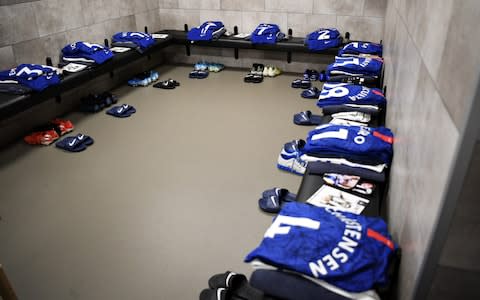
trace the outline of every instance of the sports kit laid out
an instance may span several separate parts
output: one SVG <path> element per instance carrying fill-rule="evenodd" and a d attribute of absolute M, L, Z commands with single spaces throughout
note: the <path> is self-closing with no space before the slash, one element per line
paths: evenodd
<path fill-rule="evenodd" d="M 303 176 L 321 176 L 322 183 L 313 188 L 314 192 L 306 200 L 302 190 L 312 182 L 304 179 L 298 195 L 279 187 L 265 190 L 258 201 L 258 207 L 263 212 L 276 215 L 257 248 L 253 249 L 244 259 L 255 269 L 250 278 L 250 285 L 264 293 L 264 299 L 380 299 L 390 288 L 395 267 L 398 257 L 399 246 L 392 240 L 386 224 L 379 216 L 379 212 L 374 213 L 375 217 L 364 216 L 368 206 L 382 200 L 382 192 L 388 177 L 388 170 L 392 162 L 394 137 L 390 129 L 381 126 L 387 103 L 384 93 L 378 86 L 383 66 L 382 45 L 366 42 L 353 42 L 345 45 L 326 71 L 306 70 L 303 77 L 293 81 L 290 86 L 304 90 L 299 94 L 302 98 L 315 100 L 318 112 L 311 110 L 303 111 L 294 115 L 293 122 L 299 125 L 317 126 L 308 132 L 305 140 L 298 139 L 285 143 L 277 159 L 277 168 Z M 306 43 L 313 50 L 320 50 L 342 41 L 338 31 L 331 29 L 320 29 L 307 36 Z M 199 299 L 237 299 L 233 294 L 225 293 L 215 298 L 211 289 L 208 293 L 204 290 Z M 246 80 L 253 80 L 254 75 L 260 76 L 259 65 L 254 65 Z M 314 85 L 317 81 L 329 81 L 320 88 Z"/>
<path fill-rule="evenodd" d="M 250 35 L 250 39 L 253 44 L 274 44 L 281 40 L 285 38 L 285 34 L 281 32 L 279 26 L 275 24 L 260 23 L 254 30 Z"/>
<path fill-rule="evenodd" d="M 64 64 L 73 63 L 88 65 L 100 65 L 104 63 L 113 57 L 113 53 L 107 47 L 97 44 L 93 44 L 81 41 L 79 41 L 74 43 L 67 45 L 61 50 L 61 59 Z"/>
<path fill-rule="evenodd" d="M 331 48 L 339 46 L 342 42 L 342 38 L 339 31 L 335 28 L 321 28 L 307 35 L 305 42 L 309 49 L 313 51 L 320 51 Z"/>
<path fill-rule="evenodd" d="M 193 28 L 188 32 L 187 37 L 190 41 L 210 41 L 215 40 L 222 36 L 226 31 L 225 27 L 221 21 L 207 21 L 197 27 Z"/>
<path fill-rule="evenodd" d="M 112 36 L 112 46 L 117 47 L 123 47 L 135 49 L 141 53 L 142 53 L 154 45 L 155 41 L 151 35 L 147 33 L 139 32 L 118 32 Z"/>
<path fill-rule="evenodd" d="M 32 64 L 21 64 L 16 67 L 9 70 L 1 71 L 0 74 L 0 92 L 3 92 L 15 94 L 26 94 L 32 91 L 42 91 L 50 86 L 60 84 L 60 78 L 58 73 L 58 69 L 48 66 Z"/>
<path fill-rule="evenodd" d="M 279 186 L 262 191 L 257 203 L 260 212 L 276 215 L 256 247 L 247 254 L 244 260 L 255 269 L 249 281 L 246 276 L 229 271 L 213 275 L 208 281 L 208 287 L 201 291 L 199 296 L 200 300 L 221 299 L 380 299 L 380 295 L 391 282 L 391 269 L 400 247 L 392 239 L 386 223 L 377 212 L 372 218 L 369 209 L 381 200 L 387 184 L 393 157 L 394 133 L 383 123 L 388 101 L 380 85 L 383 69 L 383 45 L 364 41 L 345 42 L 338 29 L 321 27 L 305 36 L 301 51 L 328 52 L 339 50 L 333 62 L 323 71 L 307 68 L 303 76 L 291 82 L 291 88 L 302 89 L 298 94 L 305 103 L 311 102 L 313 108 L 293 114 L 293 124 L 311 126 L 304 139 L 292 138 L 282 146 L 277 159 L 277 168 L 303 177 L 302 185 L 297 194 Z M 80 41 L 69 44 L 61 49 L 60 64 L 65 67 L 64 74 L 81 72 L 106 63 L 120 53 L 133 49 L 143 54 L 156 44 L 153 35 L 141 32 L 125 31 L 112 35 L 113 53 L 107 46 Z M 15 68 L 0 72 L 0 92 L 23 94 L 42 91 L 50 86 L 61 83 L 61 71 L 53 67 L 22 63 Z M 65 152 L 81 152 L 95 144 L 92 137 L 82 133 L 67 135 L 75 129 L 70 120 L 54 119 L 23 138 L 26 143 L 34 145 L 52 145 Z M 94 113 L 105 109 L 105 113 L 94 116 L 106 118 L 110 122 L 135 122 L 137 109 L 130 104 L 118 103 L 118 97 L 109 92 L 98 94 L 90 94 L 81 100 L 80 111 Z M 277 24 L 261 23 L 249 34 L 235 37 L 250 40 L 249 48 L 270 49 L 279 46 L 289 49 L 289 43 L 299 43 L 283 33 Z M 223 36 L 231 36 L 221 21 L 207 21 L 185 33 L 188 41 L 183 40 L 187 49 L 191 44 L 212 45 Z M 171 78 L 159 80 L 159 73 L 153 70 L 136 75 L 126 83 L 133 87 L 145 87 L 152 84 L 155 89 L 172 90 L 180 86 L 179 82 Z M 243 81 L 249 83 L 259 83 L 281 74 L 282 70 L 276 66 L 254 63 Z M 224 64 L 202 61 L 196 63 L 188 74 L 190 79 L 205 79 L 225 69 Z M 322 182 L 313 188 L 314 192 L 305 197 L 304 186 L 313 185 L 306 180 L 310 176 L 319 176 Z M 171 92 L 156 90 L 159 94 Z"/>

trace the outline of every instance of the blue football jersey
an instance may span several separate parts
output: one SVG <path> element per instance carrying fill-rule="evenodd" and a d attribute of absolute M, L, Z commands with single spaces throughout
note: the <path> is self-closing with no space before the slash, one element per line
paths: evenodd
<path fill-rule="evenodd" d="M 256 259 L 279 268 L 295 271 L 312 277 L 321 279 L 348 291 L 355 292 L 361 292 L 371 289 L 377 284 L 384 285 L 387 281 L 387 270 L 390 256 L 397 246 L 392 241 L 385 222 L 379 218 L 374 218 L 343 212 L 338 212 L 333 209 L 312 206 L 308 204 L 296 202 L 288 202 L 283 205 L 280 212 L 266 232 L 260 245 L 245 257 L 245 261 L 250 262 Z"/>
<path fill-rule="evenodd" d="M 282 39 L 284 35 L 280 30 L 279 26 L 275 24 L 267 24 L 263 23 L 258 25 L 252 33 L 250 38 L 252 43 L 255 44 L 274 44 L 278 41 Z"/>
<path fill-rule="evenodd" d="M 367 42 L 351 42 L 347 44 L 339 51 L 338 55 L 341 56 L 350 54 L 354 55 L 363 54 L 368 54 L 382 56 L 383 51 L 383 47 L 382 44 L 379 44 Z"/>
<path fill-rule="evenodd" d="M 327 76 L 343 74 L 344 75 L 360 75 L 379 76 L 382 70 L 383 62 L 381 59 L 370 58 L 360 57 L 339 57 L 337 56 L 334 63 L 329 65 L 327 68 Z"/>
<path fill-rule="evenodd" d="M 113 57 L 113 53 L 107 48 L 101 45 L 97 44 L 93 44 L 85 42 L 80 41 L 65 46 L 61 51 L 62 53 L 62 60 L 67 62 L 71 62 L 87 64 L 101 64 Z"/>
<path fill-rule="evenodd" d="M 386 105 L 386 100 L 381 90 L 376 88 L 370 88 L 359 85 L 349 84 L 335 84 L 325 83 L 319 97 L 317 104 L 317 106 L 322 107 L 333 105 L 351 104 L 364 105 L 375 105 L 383 107 Z"/>
<path fill-rule="evenodd" d="M 14 68 L 9 70 L 1 71 L 0 74 L 0 81 L 7 83 L 13 84 L 17 83 L 27 87 L 32 90 L 37 91 L 41 91 L 48 87 L 48 86 L 55 85 L 60 83 L 60 79 L 55 69 L 49 66 L 40 65 L 32 64 L 21 64 Z"/>
<path fill-rule="evenodd" d="M 308 133 L 305 146 L 302 150 L 306 153 L 311 153 L 316 155 L 323 154 L 327 157 L 343 157 L 356 162 L 365 162 L 390 164 L 393 154 L 393 134 L 388 128 L 382 127 L 373 128 L 360 126 L 336 125 L 330 124 L 326 124 L 316 128 Z"/>
<path fill-rule="evenodd" d="M 307 35 L 305 42 L 309 50 L 314 51 L 321 51 L 329 48 L 336 47 L 340 45 L 342 41 L 342 39 L 338 30 L 334 28 L 321 28 Z"/>
<path fill-rule="evenodd" d="M 154 45 L 155 41 L 151 35 L 147 33 L 139 32 L 118 32 L 112 36 L 112 45 L 119 46 L 123 46 L 131 48 L 138 48 L 141 52 L 145 50 Z"/>
<path fill-rule="evenodd" d="M 190 30 L 187 35 L 188 40 L 193 41 L 199 41 L 201 40 L 210 41 L 214 39 L 218 39 L 226 30 L 223 23 L 219 21 L 207 21 L 201 25 Z"/>

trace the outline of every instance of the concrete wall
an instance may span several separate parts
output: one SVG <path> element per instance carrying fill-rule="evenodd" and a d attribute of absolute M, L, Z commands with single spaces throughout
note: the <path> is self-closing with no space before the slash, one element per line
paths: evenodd
<path fill-rule="evenodd" d="M 21 63 L 45 63 L 45 56 L 51 56 L 56 64 L 61 49 L 67 44 L 81 40 L 90 42 L 103 43 L 104 38 L 110 38 L 115 32 L 136 30 L 143 31 L 144 26 L 148 26 L 152 30 L 160 30 L 159 5 L 159 0 L 39 0 L 35 1 L 15 0 L 0 0 L 0 51 L 0 69 L 6 69 Z"/>
<path fill-rule="evenodd" d="M 395 239 L 403 248 L 403 256 L 400 273 L 398 295 L 400 299 L 410 299 L 416 297 L 420 280 L 426 267 L 425 262 L 430 252 L 430 246 L 439 221 L 438 216 L 447 202 L 457 200 L 444 198 L 451 179 L 450 175 L 465 131 L 468 113 L 473 102 L 479 75 L 480 59 L 477 50 L 480 45 L 480 39 L 475 29 L 476 19 L 480 13 L 480 5 L 473 0 L 461 1 L 445 0 L 439 5 L 438 1 L 428 0 L 389 0 L 385 20 L 385 58 L 386 64 L 385 83 L 388 87 L 389 107 L 387 117 L 387 125 L 392 128 L 396 135 L 395 153 L 391 175 L 388 216 L 391 230 Z"/>

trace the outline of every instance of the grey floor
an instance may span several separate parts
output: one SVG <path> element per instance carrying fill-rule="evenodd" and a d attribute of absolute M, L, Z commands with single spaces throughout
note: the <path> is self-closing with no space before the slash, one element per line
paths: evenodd
<path fill-rule="evenodd" d="M 20 141 L 0 152 L 0 259 L 21 299 L 196 299 L 212 274 L 229 270 L 251 274 L 251 267 L 243 262 L 244 256 L 259 243 L 272 217 L 263 213 L 257 207 L 258 197 L 264 189 L 276 186 L 284 187 L 296 192 L 302 178 L 276 170 L 276 158 L 284 142 L 307 135 L 307 128 L 293 125 L 292 114 L 307 109 L 315 110 L 315 101 L 299 98 L 300 90 L 289 88 L 294 75 L 282 75 L 274 79 L 266 78 L 263 84 L 247 84 L 243 82 L 244 70 L 226 70 L 203 80 L 188 79 L 189 68 L 167 66 L 158 69 L 161 79 L 174 78 L 182 82 L 176 90 L 122 87 L 114 92 L 122 96 L 120 102 L 134 105 L 138 111 L 131 118 L 117 119 L 101 113 L 90 115 L 75 113 L 67 115 L 76 125 L 75 133 L 91 134 L 96 143 L 84 152 L 74 154 L 62 152 L 54 147 L 31 147 Z"/>

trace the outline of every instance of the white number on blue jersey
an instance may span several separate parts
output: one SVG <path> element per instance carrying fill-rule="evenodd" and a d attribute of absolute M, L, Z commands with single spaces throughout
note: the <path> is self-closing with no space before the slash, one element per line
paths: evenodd
<path fill-rule="evenodd" d="M 328 30 L 322 30 L 318 32 L 319 36 L 318 36 L 317 40 L 323 40 L 330 39 L 330 34 L 329 36 L 330 31 Z"/>
<path fill-rule="evenodd" d="M 320 227 L 320 222 L 304 217 L 292 217 L 290 216 L 278 215 L 272 224 L 265 233 L 264 237 L 273 238 L 278 234 L 287 235 L 290 231 L 292 226 L 302 227 L 307 228 L 314 230 L 318 230 Z M 283 225 L 291 225 L 289 226 L 281 226 Z"/>
<path fill-rule="evenodd" d="M 349 91 L 348 89 L 344 87 L 339 86 L 334 88 L 326 90 L 327 89 L 323 89 L 319 97 L 319 101 L 320 100 L 331 98 L 343 97 L 349 95 Z"/>

